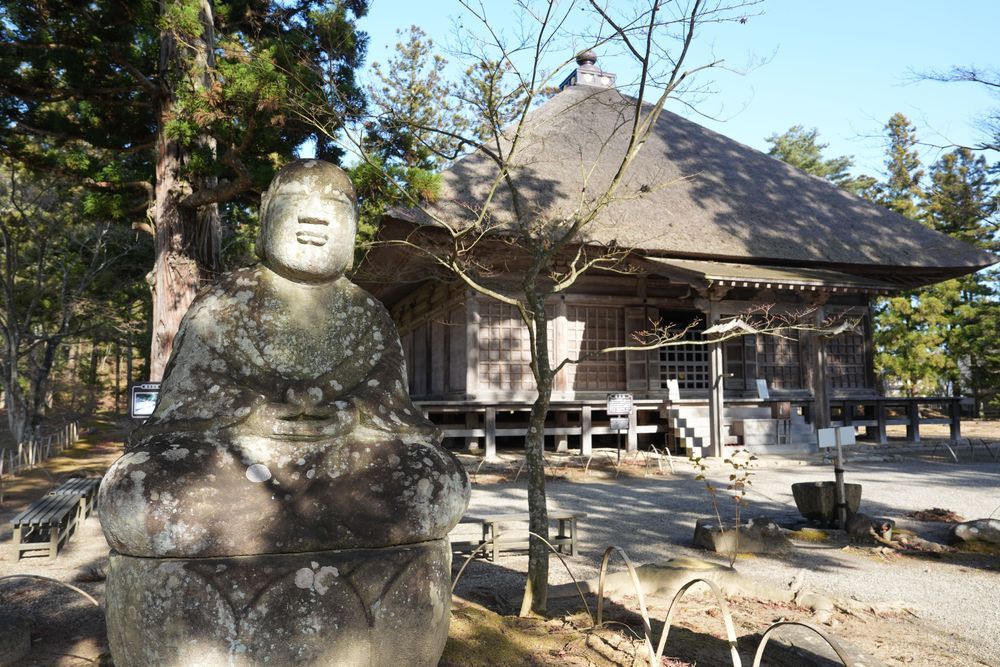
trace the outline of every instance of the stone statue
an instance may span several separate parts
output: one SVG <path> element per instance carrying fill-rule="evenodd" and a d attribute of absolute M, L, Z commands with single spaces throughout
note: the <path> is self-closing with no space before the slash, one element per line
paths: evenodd
<path fill-rule="evenodd" d="M 100 494 L 102 527 L 113 550 L 107 585 L 109 638 L 116 664 L 390 664 L 436 664 L 446 640 L 450 600 L 450 551 L 446 535 L 468 506 L 469 479 L 456 459 L 439 445 L 438 433 L 409 399 L 400 340 L 384 306 L 344 277 L 353 255 L 356 209 L 353 185 L 341 169 L 320 161 L 300 159 L 280 171 L 263 197 L 258 251 L 263 265 L 230 273 L 199 295 L 182 321 L 154 415 L 131 435 L 124 454 L 107 473 Z"/>

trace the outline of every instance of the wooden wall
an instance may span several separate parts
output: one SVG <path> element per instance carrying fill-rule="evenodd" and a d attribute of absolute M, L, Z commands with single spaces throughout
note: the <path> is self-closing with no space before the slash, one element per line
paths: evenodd
<path fill-rule="evenodd" d="M 401 334 L 412 395 L 417 399 L 494 401 L 503 400 L 530 400 L 534 396 L 528 333 L 514 308 L 454 286 L 428 282 L 393 306 L 392 313 Z M 825 392 L 841 395 L 873 393 L 871 337 L 866 315 L 861 333 L 846 332 L 830 339 L 806 332 L 796 334 L 797 340 L 751 335 L 725 342 L 722 356 L 726 395 L 734 397 L 756 396 L 756 378 L 765 378 L 774 394 L 803 397 Z M 604 277 L 581 282 L 579 291 L 557 297 L 548 306 L 552 359 L 576 358 L 604 347 L 630 344 L 633 332 L 650 328 L 655 321 L 683 326 L 710 311 L 708 299 L 681 295 L 676 286 L 644 277 Z M 557 377 L 554 398 L 566 400 L 597 397 L 609 391 L 627 390 L 649 398 L 667 396 L 666 379 L 679 378 L 682 395 L 705 396 L 708 390 L 708 346 L 691 344 L 651 351 L 633 351 L 608 354 L 568 367 Z M 737 293 L 736 298 L 719 300 L 716 311 L 724 316 L 741 313 L 756 303 L 776 303 L 775 308 L 795 312 L 807 306 L 803 299 L 780 302 L 773 293 L 759 295 L 761 302 L 746 298 L 752 294 Z M 850 308 L 856 313 L 867 314 L 867 298 L 859 294 L 816 309 L 818 316 Z"/>

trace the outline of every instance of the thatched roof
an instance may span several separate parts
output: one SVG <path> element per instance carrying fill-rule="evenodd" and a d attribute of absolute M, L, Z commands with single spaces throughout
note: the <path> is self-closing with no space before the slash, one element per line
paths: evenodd
<path fill-rule="evenodd" d="M 920 284 L 968 273 L 998 261 L 994 256 L 850 194 L 823 179 L 808 175 L 782 162 L 665 110 L 651 137 L 631 167 L 619 197 L 588 226 L 583 241 L 599 244 L 616 243 L 651 256 L 835 269 L 860 275 L 891 276 L 899 284 Z M 513 174 L 524 206 L 534 220 L 556 220 L 569 214 L 588 193 L 599 194 L 613 174 L 625 150 L 634 101 L 613 89 L 576 85 L 565 88 L 530 115 L 528 132 L 516 155 Z M 497 170 L 493 162 L 479 151 L 459 161 L 444 173 L 443 191 L 435 211 L 449 221 L 467 220 L 480 208 Z M 502 186 L 490 208 L 492 219 L 501 225 L 514 223 L 510 192 Z M 420 224 L 429 220 L 417 210 L 396 210 L 390 217 Z"/>

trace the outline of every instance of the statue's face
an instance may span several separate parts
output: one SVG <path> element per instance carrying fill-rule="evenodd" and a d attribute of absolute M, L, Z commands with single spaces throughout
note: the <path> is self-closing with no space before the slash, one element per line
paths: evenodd
<path fill-rule="evenodd" d="M 261 241 L 265 265 L 280 274 L 293 279 L 310 282 L 322 281 L 338 277 L 350 266 L 353 258 L 356 223 L 354 203 L 349 195 L 320 178 L 301 178 L 284 183 L 270 195 L 262 225 Z"/>

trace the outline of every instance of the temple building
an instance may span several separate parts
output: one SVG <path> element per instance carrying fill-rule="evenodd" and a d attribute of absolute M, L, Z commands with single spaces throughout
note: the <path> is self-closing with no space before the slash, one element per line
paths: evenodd
<path fill-rule="evenodd" d="M 553 360 L 626 344 L 653 322 L 696 325 L 686 333 L 691 343 L 652 350 L 610 353 L 562 370 L 557 377 L 546 432 L 553 448 L 590 451 L 595 442 L 615 442 L 605 408 L 608 393 L 630 393 L 634 398 L 627 447 L 668 446 L 676 453 L 720 455 L 737 446 L 764 453 L 815 449 L 817 427 L 854 424 L 876 441 L 886 442 L 886 425 L 905 424 L 909 440 L 918 440 L 920 423 L 947 420 L 958 437 L 958 400 L 945 397 L 906 399 L 881 397 L 873 370 L 871 307 L 873 299 L 974 272 L 998 261 L 992 255 L 937 232 L 668 111 L 662 111 L 647 143 L 629 169 L 619 196 L 587 225 L 580 241 L 597 252 L 626 248 L 626 270 L 592 269 L 547 304 Z M 417 250 L 394 247 L 374 251 L 368 264 L 394 267 L 390 281 L 361 274 L 362 283 L 388 306 L 402 336 L 411 394 L 454 444 L 486 447 L 488 455 L 523 433 L 534 391 L 527 329 L 512 307 L 472 291 L 455 280 L 439 281 Z M 621 162 L 636 101 L 620 92 L 588 53 L 554 96 L 532 112 L 515 156 L 518 205 L 549 221 L 568 216 L 584 191 L 601 192 Z M 503 186 L 488 195 L 497 168 L 487 155 L 475 151 L 444 172 L 442 191 L 431 212 L 440 220 L 466 219 L 489 198 L 496 254 L 503 256 L 504 215 L 514 204 Z M 751 334 L 708 345 L 698 339 L 705 328 L 764 304 L 777 313 L 806 314 L 817 323 L 842 313 L 855 324 L 834 335 L 804 330 L 787 337 Z M 435 221 L 423 211 L 395 208 L 385 216 L 381 233 L 387 238 L 432 239 Z M 494 263 L 516 275 L 519 258 L 512 256 Z"/>

